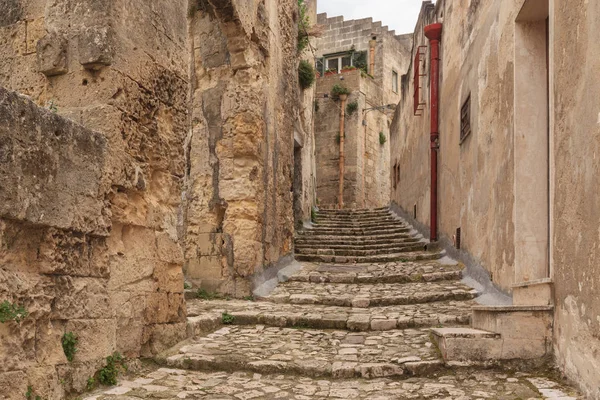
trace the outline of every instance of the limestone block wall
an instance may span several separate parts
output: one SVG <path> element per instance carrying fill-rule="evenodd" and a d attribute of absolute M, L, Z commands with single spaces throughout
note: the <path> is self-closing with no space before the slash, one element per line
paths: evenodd
<path fill-rule="evenodd" d="M 116 328 L 117 324 L 111 298 L 107 240 L 111 227 L 109 196 L 110 183 L 105 174 L 109 168 L 108 143 L 103 135 L 86 129 L 47 110 L 40 108 L 22 96 L 0 87 L 0 299 L 25 308 L 29 315 L 22 323 L 11 321 L 0 324 L 0 399 L 22 399 L 29 385 L 43 399 L 63 399 L 74 378 L 84 374 L 85 380 L 101 367 L 101 358 L 117 349 Z M 61 339 L 66 332 L 75 332 L 79 339 L 78 353 L 73 363 L 68 363 L 62 348 Z M 66 381 L 66 388 L 58 384 L 60 378 Z"/>
<path fill-rule="evenodd" d="M 42 198 L 44 224 L 38 225 L 11 219 L 3 225 L 3 243 L 15 243 L 33 235 L 36 240 L 5 251 L 0 268 L 3 274 L 4 296 L 44 297 L 36 281 L 19 286 L 14 272 L 43 274 L 45 280 L 56 281 L 54 307 L 65 307 L 64 311 L 45 310 L 44 327 L 53 342 L 58 332 L 68 329 L 80 336 L 81 348 L 70 368 L 30 378 L 39 384 L 43 398 L 63 398 L 60 391 L 82 390 L 102 358 L 116 350 L 129 357 L 153 354 L 172 345 L 185 335 L 181 234 L 181 196 L 186 169 L 184 151 L 188 120 L 188 82 L 187 1 L 103 0 L 99 1 L 11 0 L 3 3 L 0 25 L 0 85 L 27 95 L 34 102 L 101 134 L 105 144 L 104 168 L 96 208 L 88 193 L 74 207 L 71 215 Z M 84 171 L 79 164 L 64 162 L 59 166 L 70 171 L 69 182 L 76 182 Z M 25 364 L 14 366 L 17 376 L 3 374 L 2 381 L 22 385 L 15 377 L 26 373 Z M 38 252 L 48 258 L 40 267 L 22 263 Z M 104 219 L 102 229 L 89 229 L 90 221 L 96 219 L 99 209 Z M 7 213 L 25 218 L 17 203 L 12 202 Z M 65 192 L 64 199 L 80 198 L 75 193 Z M 49 128 L 38 133 L 51 136 L 54 132 Z M 24 341 L 35 342 L 37 336 L 26 336 Z M 105 323 L 87 321 L 100 319 L 111 320 Z M 11 267 L 11 257 L 20 261 Z M 83 299 L 72 300 L 70 293 Z"/>
<path fill-rule="evenodd" d="M 190 42 L 194 52 L 191 62 L 192 98 L 192 127 L 188 139 L 189 167 L 187 174 L 185 230 L 186 234 L 186 274 L 196 286 L 242 297 L 250 294 L 253 278 L 258 276 L 267 268 L 291 253 L 294 225 L 293 215 L 294 125 L 298 111 L 295 107 L 298 101 L 297 52 L 296 46 L 298 7 L 296 1 L 243 1 L 229 0 L 224 2 L 202 1 L 191 12 Z"/>
<path fill-rule="evenodd" d="M 398 83 L 408 67 L 412 41 L 412 34 L 396 35 L 395 31 L 390 31 L 387 26 L 382 26 L 382 22 L 373 22 L 372 18 L 345 21 L 342 16 L 328 18 L 326 13 L 317 15 L 317 22 L 324 27 L 324 34 L 316 40 L 316 57 L 321 57 L 325 55 L 353 50 L 358 51 L 369 51 L 371 38 L 376 37 L 375 58 L 375 70 L 371 73 L 379 86 L 383 88 L 383 100 L 385 104 L 397 104 L 400 99 L 399 91 L 394 93 L 392 83 L 392 71 L 396 71 L 398 75 Z"/>
<path fill-rule="evenodd" d="M 515 281 L 514 206 L 514 158 L 513 154 L 514 106 L 514 36 L 516 15 L 523 4 L 493 2 L 472 2 L 470 6 L 451 2 L 438 2 L 437 9 L 430 3 L 424 3 L 414 36 L 413 59 L 418 45 L 428 45 L 428 40 L 422 35 L 423 27 L 443 15 L 440 74 L 440 136 L 438 160 L 438 209 L 439 231 L 444 241 L 451 245 L 457 228 L 461 227 L 461 248 L 475 258 L 489 273 L 495 283 L 508 292 Z M 400 164 L 400 179 L 396 188 L 392 187 L 392 201 L 412 215 L 416 206 L 418 221 L 429 226 L 430 167 L 429 112 L 429 54 L 427 53 L 423 91 L 424 111 L 421 117 L 413 116 L 413 77 L 415 65 L 411 65 L 407 75 L 402 81 L 402 100 L 397 110 L 392 131 L 391 165 Z M 471 134 L 460 144 L 460 117 L 461 105 L 471 95 Z"/>
<path fill-rule="evenodd" d="M 600 377 L 597 372 L 600 368 L 600 300 L 597 295 L 600 282 L 598 262 L 600 256 L 598 230 L 600 214 L 600 201 L 596 193 L 599 185 L 599 166 L 595 156 L 600 150 L 600 128 L 599 121 L 600 83 L 597 78 L 600 67 L 600 45 L 595 38 L 597 22 L 600 17 L 600 4 L 577 1 L 572 3 L 554 2 L 552 24 L 554 34 L 552 47 L 553 67 L 551 89 L 554 114 L 551 118 L 551 128 L 554 136 L 551 146 L 554 162 L 551 180 L 553 188 L 552 217 L 553 228 L 552 247 L 552 269 L 555 288 L 555 308 L 554 348 L 557 362 L 562 371 L 580 385 L 590 399 L 600 399 Z"/>
<path fill-rule="evenodd" d="M 373 110 L 367 112 L 363 110 L 381 106 L 382 91 L 379 85 L 371 78 L 357 70 L 319 78 L 317 82 L 317 100 L 319 104 L 315 127 L 315 134 L 317 166 L 317 196 L 320 207 L 337 208 L 339 192 L 339 156 L 340 102 L 333 100 L 330 96 L 331 89 L 336 83 L 353 90 L 346 103 L 358 102 L 358 108 L 356 112 L 345 117 L 345 145 L 344 203 L 346 208 L 381 207 L 389 204 L 389 124 L 391 120 L 385 112 Z M 380 131 L 385 135 L 386 141 L 382 146 L 380 142 Z"/>

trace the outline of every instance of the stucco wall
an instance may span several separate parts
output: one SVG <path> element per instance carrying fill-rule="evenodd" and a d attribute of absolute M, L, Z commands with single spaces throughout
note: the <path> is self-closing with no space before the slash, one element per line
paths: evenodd
<path fill-rule="evenodd" d="M 438 213 L 440 235 L 451 243 L 457 228 L 461 228 L 461 247 L 475 257 L 489 272 L 495 283 L 507 291 L 514 282 L 513 205 L 513 60 L 514 20 L 520 7 L 516 3 L 484 2 L 439 2 L 436 12 L 445 19 L 441 45 L 440 80 L 440 117 Z M 403 99 L 397 113 L 392 134 L 392 167 L 397 160 L 400 164 L 400 182 L 392 194 L 392 200 L 412 215 L 417 204 L 417 221 L 429 224 L 430 179 L 429 174 L 430 143 L 429 138 L 429 53 L 426 57 L 426 75 L 423 86 L 425 104 L 423 116 L 413 116 L 413 66 L 403 81 Z M 470 92 L 471 98 L 472 134 L 460 143 L 460 108 Z M 418 45 L 429 45 L 421 32 L 425 24 L 422 17 L 416 29 L 412 60 Z M 427 23 L 435 22 L 432 6 L 424 5 L 422 16 Z"/>
<path fill-rule="evenodd" d="M 597 24 L 600 19 L 600 3 L 581 1 L 572 2 L 554 1 L 554 14 L 553 21 L 554 41 L 553 50 L 554 82 L 552 86 L 554 101 L 553 152 L 554 156 L 553 247 L 553 274 L 555 286 L 555 354 L 558 365 L 565 373 L 583 388 L 590 398 L 600 399 L 600 302 L 598 292 L 600 285 L 600 273 L 598 266 L 600 259 L 600 241 L 598 231 L 600 224 L 600 200 L 597 195 L 600 184 L 600 167 L 596 157 L 600 149 L 600 83 L 598 79 L 600 68 L 600 44 L 596 39 Z"/>

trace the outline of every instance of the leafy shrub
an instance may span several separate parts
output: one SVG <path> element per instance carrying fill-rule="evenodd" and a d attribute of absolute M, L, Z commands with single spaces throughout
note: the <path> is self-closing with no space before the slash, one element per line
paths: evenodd
<path fill-rule="evenodd" d="M 357 101 L 353 101 L 353 102 L 348 103 L 346 107 L 346 112 L 348 115 L 352 115 L 357 111 L 359 106 Z"/>
<path fill-rule="evenodd" d="M 316 78 L 315 69 L 311 63 L 305 60 L 301 60 L 299 64 L 298 71 L 299 83 L 302 89 L 307 89 L 312 86 Z"/>
<path fill-rule="evenodd" d="M 125 361 L 121 354 L 116 351 L 113 355 L 106 357 L 106 366 L 101 369 L 97 372 L 98 381 L 103 385 L 109 386 L 113 386 L 117 384 L 117 377 L 123 370 L 127 370 L 124 363 Z"/>
<path fill-rule="evenodd" d="M 316 223 L 317 221 L 317 213 L 315 207 L 312 207 L 311 210 L 311 222 Z"/>
<path fill-rule="evenodd" d="M 209 292 L 204 289 L 198 289 L 197 294 L 196 292 L 197 298 L 204 300 L 213 300 L 218 298 L 219 296 L 215 293 Z"/>
<path fill-rule="evenodd" d="M 64 353 L 68 361 L 72 362 L 77 351 L 78 337 L 72 332 L 68 332 L 63 335 L 62 340 L 62 345 Z"/>
<path fill-rule="evenodd" d="M 379 141 L 381 145 L 384 145 L 386 143 L 387 139 L 384 133 L 382 132 L 380 132 L 379 135 Z"/>
<path fill-rule="evenodd" d="M 331 93 L 332 98 L 334 99 L 338 99 L 340 95 L 349 95 L 351 92 L 351 90 L 344 86 L 339 84 L 335 84 L 332 88 Z"/>
<path fill-rule="evenodd" d="M 234 316 L 226 312 L 225 312 L 223 313 L 222 314 L 222 323 L 226 325 L 230 325 L 234 323 L 235 317 Z"/>
<path fill-rule="evenodd" d="M 10 321 L 20 322 L 28 316 L 28 313 L 23 306 L 18 306 L 8 301 L 5 301 L 0 304 L 0 323 L 4 323 Z"/>
<path fill-rule="evenodd" d="M 96 386 L 96 381 L 94 377 L 89 377 L 86 384 L 86 388 L 88 391 L 92 391 Z"/>

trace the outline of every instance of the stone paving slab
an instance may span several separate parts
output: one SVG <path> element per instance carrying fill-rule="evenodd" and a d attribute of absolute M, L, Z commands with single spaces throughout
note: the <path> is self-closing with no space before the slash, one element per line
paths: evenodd
<path fill-rule="evenodd" d="M 342 283 L 316 284 L 305 282 L 288 281 L 277 286 L 264 300 L 280 303 L 305 304 L 319 304 L 363 308 L 377 306 L 413 304 L 452 300 L 469 300 L 474 298 L 478 295 L 477 291 L 459 282 L 445 282 L 409 283 L 405 284 L 391 283 L 367 284 Z"/>
<path fill-rule="evenodd" d="M 457 264 L 451 265 L 443 265 L 435 261 L 409 261 L 405 262 L 394 262 L 382 264 L 366 264 L 344 265 L 303 263 L 303 269 L 288 280 L 292 281 L 322 283 L 390 283 L 427 282 L 450 280 L 460 280 L 462 276 L 462 267 Z"/>
<path fill-rule="evenodd" d="M 222 328 L 205 336 L 196 337 L 192 342 L 181 347 L 178 354 L 166 358 L 167 365 L 171 367 L 198 370 L 249 371 L 260 373 L 282 373 L 313 377 L 351 378 L 355 377 L 370 378 L 427 374 L 445 368 L 438 350 L 431 342 L 429 331 L 416 329 L 394 330 L 374 333 L 269 327 L 260 325 L 248 327 L 233 326 Z"/>
<path fill-rule="evenodd" d="M 296 400 L 319 399 L 358 399 L 383 400 L 428 399 L 463 400 L 490 399 L 513 400 L 536 399 L 553 399 L 574 400 L 583 398 L 573 389 L 549 379 L 526 374 L 510 374 L 494 371 L 459 371 L 454 374 L 428 378 L 412 378 L 402 381 L 385 378 L 370 380 L 344 380 L 336 381 L 279 375 L 262 375 L 257 373 L 243 372 L 230 373 L 222 372 L 204 372 L 162 368 L 137 378 L 120 382 L 119 386 L 94 393 L 82 399 L 87 400 L 114 400 L 159 399 L 171 400 L 188 399 L 235 400 L 266 400 L 283 399 Z"/>
<path fill-rule="evenodd" d="M 307 254 L 296 254 L 295 258 L 300 261 L 304 261 L 324 263 L 353 263 L 357 264 L 364 263 L 385 263 L 397 261 L 405 262 L 407 261 L 430 260 L 435 260 L 443 257 L 445 253 L 437 252 L 415 251 L 417 252 L 407 252 L 366 256 L 337 256 L 329 255 Z"/>
<path fill-rule="evenodd" d="M 415 305 L 407 305 L 361 308 L 315 305 L 279 304 L 269 302 L 233 300 L 191 300 L 187 302 L 188 324 L 191 336 L 199 332 L 207 332 L 215 329 L 222 324 L 223 312 L 234 316 L 233 325 L 255 325 L 262 324 L 281 327 L 302 327 L 322 329 L 344 329 L 358 331 L 403 329 L 417 327 L 433 327 L 465 325 L 470 323 L 471 307 L 476 304 L 473 300 L 437 302 Z"/>

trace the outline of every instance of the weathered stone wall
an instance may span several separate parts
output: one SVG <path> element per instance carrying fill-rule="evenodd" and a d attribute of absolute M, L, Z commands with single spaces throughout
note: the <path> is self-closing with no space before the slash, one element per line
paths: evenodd
<path fill-rule="evenodd" d="M 185 217 L 186 243 L 186 275 L 197 286 L 238 296 L 248 295 L 251 290 L 251 279 L 291 252 L 294 226 L 293 214 L 294 134 L 298 100 L 297 53 L 296 46 L 298 7 L 295 1 L 209 1 L 202 1 L 192 10 L 191 41 L 194 56 L 191 64 L 192 86 L 192 128 L 188 140 L 189 163 L 187 194 L 187 213 Z"/>
<path fill-rule="evenodd" d="M 554 189 L 554 196 L 552 216 L 553 228 L 552 264 L 555 287 L 555 355 L 559 367 L 585 391 L 589 398 L 600 400 L 600 299 L 597 294 L 600 283 L 600 273 L 598 267 L 600 256 L 598 229 L 600 222 L 600 200 L 597 195 L 600 179 L 597 155 L 600 150 L 600 125 L 598 104 L 600 104 L 600 82 L 597 75 L 600 70 L 600 43 L 595 39 L 600 13 L 600 3 L 583 1 L 567 2 L 555 1 L 551 18 L 553 31 L 553 82 L 551 86 L 553 95 L 554 109 L 551 125 L 553 136 L 552 146 L 554 158 L 552 181 Z"/>
<path fill-rule="evenodd" d="M 330 75 L 317 79 L 317 99 L 319 106 L 315 128 L 315 139 L 317 150 L 318 173 L 317 178 L 317 191 L 319 206 L 327 208 L 336 208 L 338 203 L 339 189 L 339 145 L 340 123 L 340 102 L 332 99 L 330 93 L 334 84 L 341 84 L 352 91 L 345 104 L 357 101 L 358 109 L 352 114 L 345 114 L 345 141 L 344 145 L 345 161 L 344 184 L 344 203 L 346 208 L 367 207 L 381 207 L 389 204 L 389 123 L 392 117 L 384 111 L 372 110 L 365 112 L 364 110 L 381 105 L 382 91 L 380 86 L 371 78 L 356 70 L 345 72 L 340 75 Z M 387 138 L 384 144 L 380 144 L 380 131 Z M 362 124 L 365 119 L 366 125 Z M 344 79 L 340 80 L 341 75 Z"/>
<path fill-rule="evenodd" d="M 311 87 L 304 90 L 300 89 L 299 112 L 294 128 L 294 218 L 296 226 L 300 226 L 300 222 L 308 222 L 311 218 L 311 210 L 316 204 L 316 166 L 314 133 L 316 82 Z M 314 26 L 317 22 L 317 0 L 308 0 L 307 7 L 310 27 Z M 311 63 L 315 62 L 313 50 L 316 45 L 316 38 L 310 37 L 311 44 L 305 51 L 301 58 Z"/>
<path fill-rule="evenodd" d="M 100 133 L 105 144 L 103 168 L 97 194 L 83 184 L 92 179 L 76 161 L 60 163 L 69 171 L 60 177 L 68 182 L 68 189 L 60 191 L 64 181 L 45 182 L 50 193 L 60 193 L 56 200 L 65 202 L 65 208 L 57 207 L 54 197 L 45 198 L 34 191 L 18 193 L 24 204 L 36 204 L 25 211 L 13 203 L 2 212 L 11 219 L 3 223 L 3 243 L 23 243 L 2 250 L 3 297 L 46 299 L 42 287 L 48 284 L 56 299 L 50 307 L 29 317 L 41 330 L 23 338 L 23 349 L 47 333 L 52 347 L 66 329 L 80 336 L 80 349 L 69 367 L 52 368 L 40 367 L 39 376 L 30 375 L 30 381 L 43 398 L 62 398 L 61 390 L 81 390 L 99 365 L 98 361 L 115 350 L 131 357 L 153 354 L 173 344 L 185 335 L 185 310 L 183 296 L 183 253 L 178 230 L 182 190 L 186 167 L 184 144 L 187 131 L 188 59 L 187 34 L 187 2 L 182 0 L 167 2 L 133 0 L 73 1 L 15 0 L 3 3 L 0 28 L 0 85 L 27 95 L 35 102 Z M 23 397 L 22 382 L 12 378 L 26 373 L 29 363 L 9 366 L 18 372 L 3 375 L 2 382 L 18 385 L 19 398 Z M 42 365 L 62 364 L 64 356 L 53 346 L 50 360 L 35 360 Z M 25 261 L 38 253 L 47 255 L 39 268 Z M 42 127 L 38 135 L 53 136 L 52 126 Z M 92 229 L 90 225 L 100 213 L 103 226 Z M 31 274 L 21 287 L 15 274 Z M 41 160 L 50 165 L 57 164 L 57 157 Z M 36 170 L 27 173 L 38 176 L 44 172 Z"/>
<path fill-rule="evenodd" d="M 108 168 L 108 145 L 105 137 L 38 107 L 21 96 L 0 87 L 0 299 L 24 307 L 29 315 L 22 323 L 8 322 L 0 324 L 0 398 L 22 399 L 29 385 L 44 399 L 64 399 L 64 388 L 58 384 L 59 379 L 69 380 L 72 375 L 85 374 L 85 380 L 99 368 L 98 359 L 116 350 L 116 320 L 110 297 L 110 270 L 106 262 L 107 240 L 111 226 L 108 197 L 110 185 L 105 175 Z M 62 335 L 70 330 L 79 336 L 79 350 L 74 364 L 68 364 L 61 345 Z"/>
<path fill-rule="evenodd" d="M 435 22 L 443 13 L 443 30 L 441 46 L 440 79 L 440 134 L 438 160 L 438 210 L 439 230 L 441 238 L 451 245 L 457 228 L 461 227 L 461 248 L 473 256 L 490 274 L 496 284 L 508 291 L 515 280 L 513 160 L 514 41 L 515 18 L 522 5 L 522 1 L 509 3 L 499 2 L 460 2 L 438 2 L 437 11 L 432 4 L 424 4 L 415 32 L 412 62 L 418 47 L 429 43 L 422 33 L 425 25 Z M 392 191 L 392 201 L 412 215 L 416 204 L 418 222 L 429 225 L 430 182 L 429 97 L 429 55 L 427 51 L 422 85 L 424 109 L 423 116 L 414 116 L 413 103 L 414 83 L 413 78 L 415 66 L 411 64 L 408 74 L 402 81 L 402 100 L 397 111 L 392 133 L 392 165 L 400 164 L 399 184 Z M 460 108 L 470 93 L 471 99 L 471 134 L 461 144 L 460 139 Z"/>

